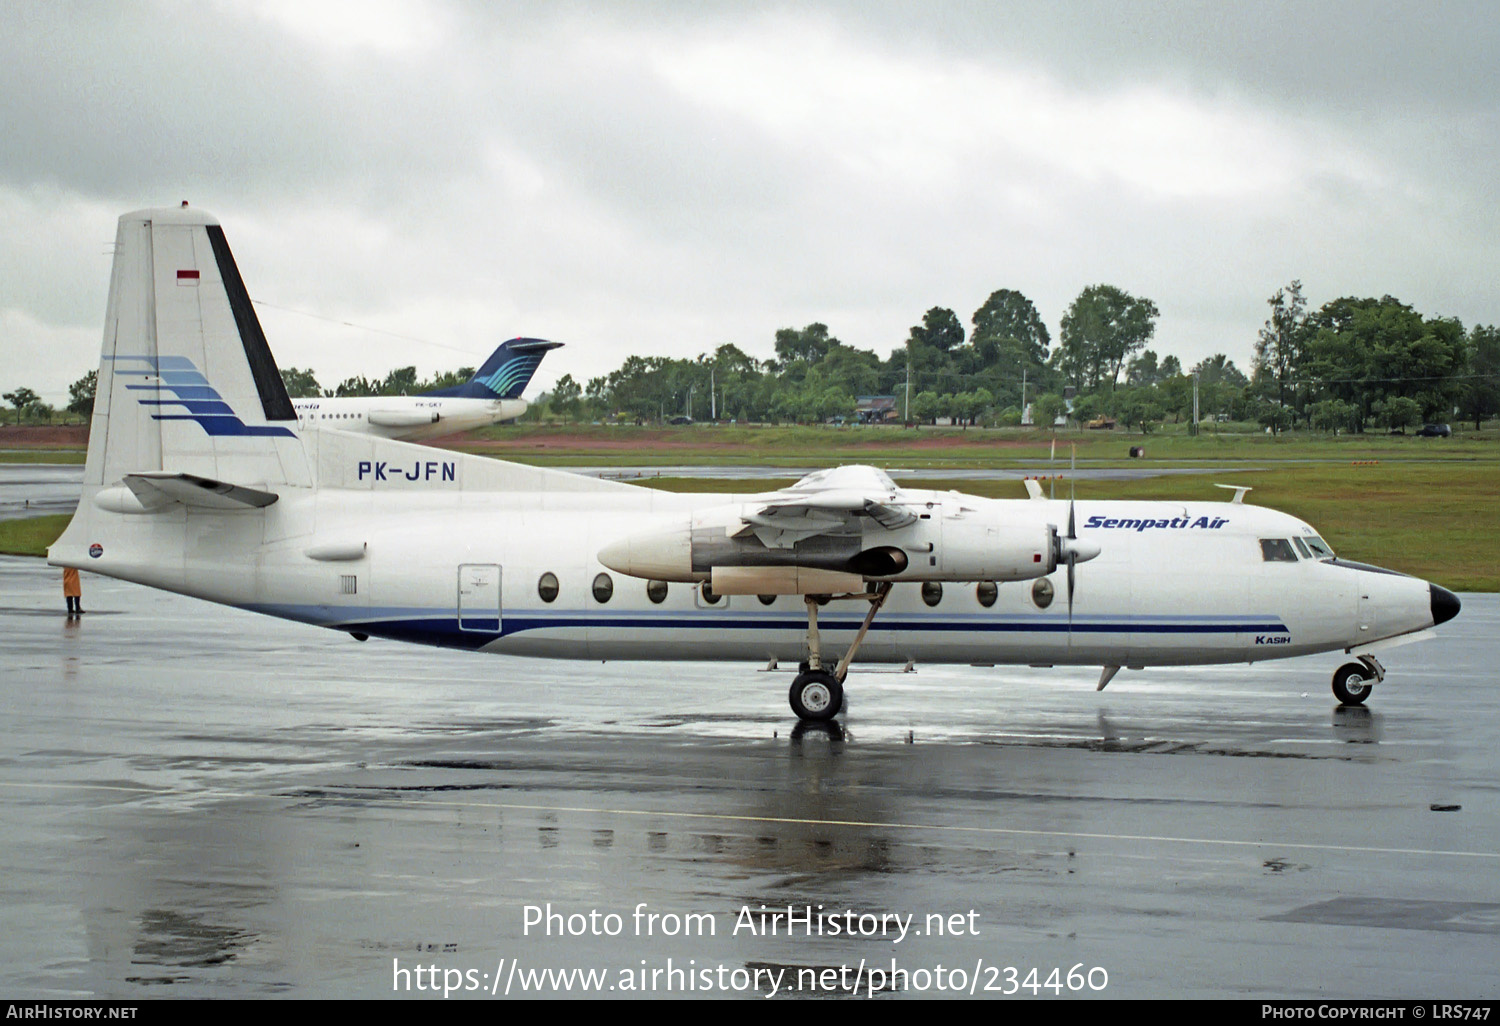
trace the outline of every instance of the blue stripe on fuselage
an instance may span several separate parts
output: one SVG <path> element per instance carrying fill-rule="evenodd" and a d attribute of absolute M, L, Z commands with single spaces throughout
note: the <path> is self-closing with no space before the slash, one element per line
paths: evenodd
<path fill-rule="evenodd" d="M 716 630 L 806 630 L 806 618 L 774 612 L 744 614 L 706 610 L 687 612 L 505 611 L 499 632 L 460 629 L 457 610 L 389 607 L 375 608 L 257 604 L 245 607 L 254 611 L 335 629 L 446 647 L 475 649 L 500 638 L 537 630 L 582 628 Z M 1290 635 L 1290 631 L 1279 618 L 1146 616 L 1065 620 L 1050 618 L 996 618 L 977 613 L 940 617 L 933 614 L 892 614 L 878 621 L 877 632 L 969 632 L 1007 634 L 1126 634 L 1193 635 L 1247 633 Z M 856 631 L 863 618 L 824 618 L 820 618 L 821 631 Z"/>

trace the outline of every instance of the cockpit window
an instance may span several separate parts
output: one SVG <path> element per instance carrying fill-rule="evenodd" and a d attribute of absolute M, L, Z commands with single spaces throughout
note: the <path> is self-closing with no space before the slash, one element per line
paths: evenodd
<path fill-rule="evenodd" d="M 1264 560 L 1268 562 L 1282 561 L 1287 562 L 1297 562 L 1297 557 L 1290 543 L 1285 539 L 1261 539 L 1260 543 Z"/>
<path fill-rule="evenodd" d="M 1317 536 L 1310 536 L 1305 539 L 1307 545 L 1316 559 L 1331 559 L 1335 557 L 1329 545 L 1324 540 Z"/>
<path fill-rule="evenodd" d="M 1302 539 L 1294 537 L 1292 541 L 1300 556 L 1305 559 L 1311 559 L 1311 555 L 1307 547 L 1304 543 Z"/>

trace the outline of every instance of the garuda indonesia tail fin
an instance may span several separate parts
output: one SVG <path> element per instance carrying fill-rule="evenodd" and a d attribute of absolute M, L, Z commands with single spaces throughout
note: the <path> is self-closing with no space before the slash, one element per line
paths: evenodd
<path fill-rule="evenodd" d="M 546 353 L 553 349 L 561 347 L 562 343 L 530 338 L 516 338 L 501 344 L 489 357 L 470 381 L 458 386 L 426 393 L 430 395 L 494 399 L 519 399 Z"/>

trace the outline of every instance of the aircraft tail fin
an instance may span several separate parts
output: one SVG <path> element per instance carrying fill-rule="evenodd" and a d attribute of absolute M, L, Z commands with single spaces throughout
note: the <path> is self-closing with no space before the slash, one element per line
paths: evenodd
<path fill-rule="evenodd" d="M 259 486 L 311 484 L 309 465 L 296 429 L 297 418 L 220 225 L 211 215 L 184 207 L 136 211 L 119 218 L 85 477 L 85 490 L 118 484 L 126 474 L 164 472 Z"/>
<path fill-rule="evenodd" d="M 530 338 L 516 338 L 501 344 L 484 363 L 469 382 L 459 386 L 427 393 L 431 395 L 494 399 L 519 399 L 548 351 L 561 347 L 562 343 Z"/>
<path fill-rule="evenodd" d="M 185 207 L 135 211 L 119 219 L 81 500 L 75 517 L 49 552 L 49 562 L 154 582 L 172 581 L 193 538 L 188 521 L 205 516 L 225 521 L 217 528 L 249 545 L 279 502 L 290 490 L 321 487 L 368 490 L 402 487 L 461 490 L 603 491 L 635 488 L 543 468 L 521 466 L 330 429 L 301 428 L 221 227 L 215 217 Z M 523 388 L 543 354 L 556 343 L 515 339 L 485 364 L 503 392 Z"/>

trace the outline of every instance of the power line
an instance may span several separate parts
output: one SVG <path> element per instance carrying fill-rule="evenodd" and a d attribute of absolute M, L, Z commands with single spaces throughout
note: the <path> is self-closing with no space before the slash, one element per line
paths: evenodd
<path fill-rule="evenodd" d="M 470 350 L 435 342 L 427 339 L 372 327 L 275 304 L 260 300 L 252 300 L 254 305 L 269 308 L 360 330 L 384 335 L 465 354 L 472 357 L 478 355 Z"/>
<path fill-rule="evenodd" d="M 1422 376 L 1373 377 L 1335 379 L 1319 379 L 1291 380 L 1279 382 L 1274 378 L 1266 379 L 1270 383 L 1275 383 L 1296 386 L 1302 385 L 1321 386 L 1333 384 L 1351 384 L 1432 381 L 1450 381 L 1500 378 L 1500 371 L 1487 373 Z"/>

